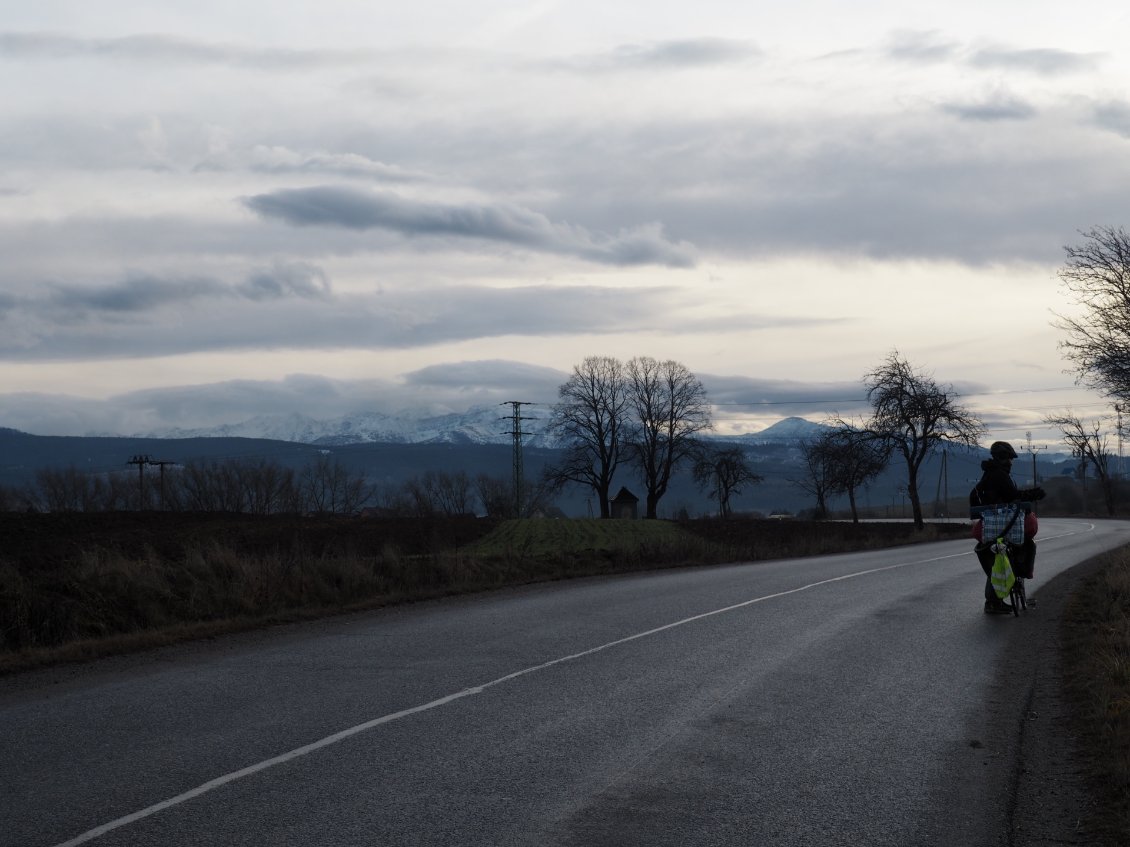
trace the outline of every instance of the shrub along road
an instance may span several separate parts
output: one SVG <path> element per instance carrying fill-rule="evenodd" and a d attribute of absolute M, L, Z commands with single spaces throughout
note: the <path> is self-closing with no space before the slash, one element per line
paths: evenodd
<path fill-rule="evenodd" d="M 686 569 L 530 587 L 356 615 L 7 678 L 0 699 L 0 780 L 7 794 L 0 821 L 1 845 L 188 843 L 290 845 L 317 843 L 602 845 L 663 844 L 1014 844 L 1022 742 L 1033 696 L 1032 667 L 1013 661 L 1018 641 L 1040 638 L 1043 610 L 1018 620 L 981 614 L 982 576 L 966 540 L 796 561 Z M 1044 520 L 1036 594 L 1066 568 L 1126 541 L 1127 523 Z"/>

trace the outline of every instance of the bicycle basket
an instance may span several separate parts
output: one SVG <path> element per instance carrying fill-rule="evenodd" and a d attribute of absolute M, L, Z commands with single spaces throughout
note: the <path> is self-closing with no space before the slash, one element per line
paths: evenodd
<path fill-rule="evenodd" d="M 980 511 L 983 522 L 983 537 L 986 542 L 1001 537 L 1006 527 L 1016 513 L 1015 508 L 1005 507 L 999 508 L 984 508 Z M 1022 544 L 1024 540 L 1024 527 L 1025 523 L 1023 510 L 1009 528 L 1005 540 L 1014 544 Z"/>

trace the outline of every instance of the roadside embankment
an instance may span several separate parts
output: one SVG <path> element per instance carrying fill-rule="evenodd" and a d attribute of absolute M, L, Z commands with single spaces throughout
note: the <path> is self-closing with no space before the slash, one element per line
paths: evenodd
<path fill-rule="evenodd" d="M 909 523 L 863 524 L 754 520 L 622 521 L 534 519 L 502 522 L 472 517 L 400 519 L 124 512 L 77 514 L 0 513 L 0 673 L 50 662 L 76 660 L 269 624 L 421 599 L 539 581 L 657 568 L 783 558 L 894 545 L 961 536 L 967 528 L 957 525 L 932 525 L 918 532 Z"/>

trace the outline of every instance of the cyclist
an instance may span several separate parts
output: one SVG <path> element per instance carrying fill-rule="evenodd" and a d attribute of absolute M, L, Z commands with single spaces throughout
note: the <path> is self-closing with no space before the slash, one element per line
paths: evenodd
<path fill-rule="evenodd" d="M 1041 488 L 1019 489 L 1011 476 L 1012 463 L 1018 457 L 1010 442 L 996 441 L 990 447 L 990 459 L 981 462 L 982 476 L 970 494 L 970 506 L 1008 504 L 1020 500 L 1039 500 L 1044 498 L 1046 492 Z M 986 575 L 985 598 L 985 613 L 1011 613 L 1012 607 L 998 597 L 992 585 L 991 577 L 994 555 L 989 544 L 979 544 L 976 550 L 979 562 Z M 1029 577 L 1033 572 L 1035 553 L 1035 544 L 1026 527 L 1021 559 L 1017 564 L 1017 571 Z"/>

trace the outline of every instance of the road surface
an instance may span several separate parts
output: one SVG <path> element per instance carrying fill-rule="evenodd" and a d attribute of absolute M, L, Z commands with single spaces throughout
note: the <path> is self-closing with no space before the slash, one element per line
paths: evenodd
<path fill-rule="evenodd" d="M 1017 627 L 1040 627 L 1039 609 L 1020 619 L 982 614 L 983 577 L 967 540 L 868 553 L 652 573 L 552 584 L 396 608 L 0 679 L 0 844 L 4 847 L 158 845 L 640 845 L 1005 844 L 1011 809 L 1006 797 L 1016 762 L 1024 681 L 1008 679 L 1003 646 Z M 1130 523 L 1043 519 L 1033 597 L 1045 581 L 1101 551 L 1130 542 Z"/>

